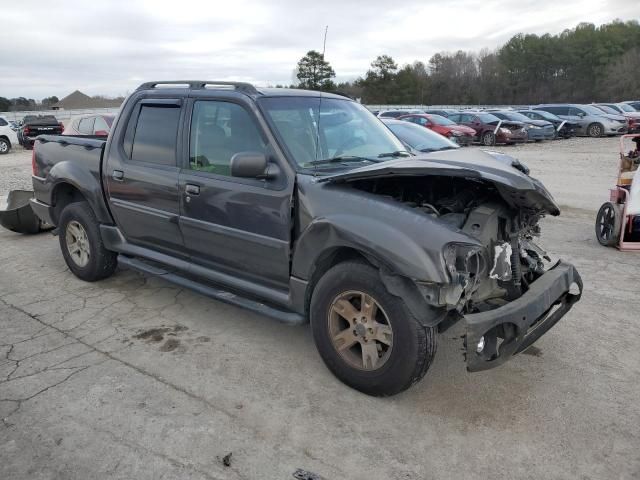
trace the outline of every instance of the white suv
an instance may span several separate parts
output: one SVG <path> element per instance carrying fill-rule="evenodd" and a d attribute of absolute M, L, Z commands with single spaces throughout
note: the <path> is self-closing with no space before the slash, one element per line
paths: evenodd
<path fill-rule="evenodd" d="M 18 145 L 18 139 L 16 133 L 10 126 L 6 118 L 0 116 L 0 155 L 8 153 L 13 145 Z"/>

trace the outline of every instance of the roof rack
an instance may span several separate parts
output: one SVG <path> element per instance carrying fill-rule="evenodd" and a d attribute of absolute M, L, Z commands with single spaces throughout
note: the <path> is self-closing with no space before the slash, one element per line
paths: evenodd
<path fill-rule="evenodd" d="M 173 86 L 192 89 L 233 89 L 248 94 L 259 94 L 258 90 L 251 84 L 246 82 L 216 81 L 186 80 L 177 80 L 173 81 L 158 81 L 146 82 L 139 86 L 136 90 L 145 90 L 157 88 L 169 87 Z"/>

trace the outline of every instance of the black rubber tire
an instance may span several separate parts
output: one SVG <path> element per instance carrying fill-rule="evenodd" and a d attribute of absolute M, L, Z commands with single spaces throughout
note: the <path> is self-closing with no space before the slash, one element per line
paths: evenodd
<path fill-rule="evenodd" d="M 604 133 L 604 128 L 602 124 L 598 123 L 591 123 L 587 128 L 587 134 L 589 137 L 596 138 L 602 137 Z"/>
<path fill-rule="evenodd" d="M 0 138 L 0 155 L 8 154 L 11 149 L 11 145 L 9 141 L 8 140 L 4 138 Z"/>
<path fill-rule="evenodd" d="M 67 265 L 74 275 L 85 281 L 92 282 L 107 278 L 113 274 L 117 266 L 117 253 L 107 250 L 102 240 L 99 229 L 99 224 L 92 209 L 86 201 L 70 203 L 62 211 L 58 224 L 60 248 Z M 71 257 L 66 244 L 66 233 L 67 225 L 74 220 L 81 224 L 87 235 L 90 250 L 89 263 L 83 267 L 76 264 Z"/>
<path fill-rule="evenodd" d="M 599 243 L 604 246 L 617 246 L 620 239 L 622 216 L 622 209 L 620 205 L 609 202 L 605 202 L 600 208 L 597 214 L 595 225 L 595 229 L 596 237 Z M 604 225 L 600 224 L 604 221 Z"/>
<path fill-rule="evenodd" d="M 482 135 L 480 142 L 483 146 L 494 146 L 496 143 L 496 138 L 494 133 L 490 131 L 485 131 Z"/>
<path fill-rule="evenodd" d="M 347 261 L 333 267 L 319 280 L 312 294 L 310 309 L 310 320 L 315 344 L 325 364 L 336 377 L 349 386 L 366 394 L 376 396 L 390 396 L 403 391 L 422 379 L 432 362 L 436 352 L 437 338 L 436 328 L 425 328 L 411 313 L 402 299 L 389 293 L 382 283 L 377 269 L 365 262 Z M 331 303 L 336 296 L 348 290 L 359 290 L 373 296 L 386 313 L 393 330 L 393 343 L 390 357 L 379 369 L 371 371 L 359 370 L 346 363 L 335 349 L 329 335 L 328 316 Z"/>

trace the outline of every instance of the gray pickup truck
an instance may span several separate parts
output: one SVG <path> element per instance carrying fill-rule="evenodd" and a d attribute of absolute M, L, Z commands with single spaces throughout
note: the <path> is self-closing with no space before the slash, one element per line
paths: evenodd
<path fill-rule="evenodd" d="M 327 367 L 347 385 L 372 395 L 394 395 L 421 379 L 435 356 L 437 335 L 461 319 L 467 325 L 464 346 L 468 371 L 479 371 L 497 366 L 528 347 L 558 321 L 582 295 L 581 277 L 570 263 L 554 262 L 533 241 L 539 234 L 538 220 L 546 214 L 559 215 L 559 208 L 542 184 L 528 175 L 525 167 L 507 156 L 469 149 L 413 155 L 389 129 L 361 105 L 340 95 L 290 89 L 258 89 L 247 83 L 183 81 L 143 83 L 125 102 L 107 140 L 43 135 L 37 138 L 33 159 L 34 210 L 43 221 L 55 225 L 64 259 L 72 272 L 86 282 L 112 276 L 118 263 L 228 302 L 293 323 L 310 322 L 316 346 Z"/>

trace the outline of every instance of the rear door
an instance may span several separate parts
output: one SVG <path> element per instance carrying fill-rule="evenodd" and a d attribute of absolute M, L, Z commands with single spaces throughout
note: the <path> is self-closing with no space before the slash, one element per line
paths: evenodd
<path fill-rule="evenodd" d="M 294 179 L 287 179 L 283 168 L 277 178 L 267 180 L 231 177 L 230 162 L 234 154 L 245 151 L 264 153 L 274 164 L 278 162 L 267 136 L 250 107 L 242 102 L 225 97 L 218 99 L 193 99 L 190 108 L 191 129 L 185 136 L 185 156 L 179 182 L 182 210 L 180 222 L 187 251 L 195 263 L 275 288 L 288 288 L 292 193 Z"/>
<path fill-rule="evenodd" d="M 110 146 L 104 174 L 111 210 L 122 233 L 129 242 L 178 257 L 186 257 L 178 223 L 179 207 L 177 152 L 179 147 L 181 118 L 183 111 L 181 99 L 154 99 L 139 100 L 131 112 L 121 144 Z"/>

